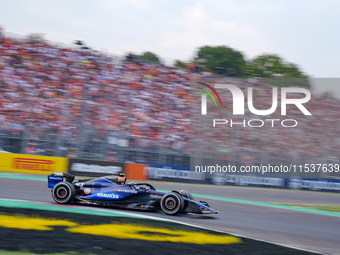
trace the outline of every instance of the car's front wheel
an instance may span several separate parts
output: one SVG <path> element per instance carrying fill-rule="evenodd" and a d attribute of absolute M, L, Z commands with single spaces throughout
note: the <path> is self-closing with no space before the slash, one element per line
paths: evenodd
<path fill-rule="evenodd" d="M 71 183 L 67 182 L 58 182 L 54 187 L 52 191 L 52 196 L 54 200 L 58 203 L 63 204 L 67 204 L 71 203 L 74 199 L 76 194 L 76 190 L 74 186 Z"/>
<path fill-rule="evenodd" d="M 195 200 L 193 196 L 186 190 L 181 190 L 180 192 L 181 196 L 187 198 L 191 200 Z"/>
<path fill-rule="evenodd" d="M 178 194 L 173 192 L 169 193 L 168 193 L 163 196 L 160 202 L 160 205 L 163 212 L 169 215 L 175 215 L 182 212 L 184 209 L 184 201 L 182 197 Z"/>

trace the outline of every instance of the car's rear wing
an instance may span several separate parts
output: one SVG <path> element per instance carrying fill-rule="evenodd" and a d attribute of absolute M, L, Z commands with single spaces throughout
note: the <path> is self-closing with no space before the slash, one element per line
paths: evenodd
<path fill-rule="evenodd" d="M 52 172 L 51 175 L 48 175 L 48 188 L 52 188 L 51 189 L 58 183 L 64 181 L 64 182 L 68 182 L 72 183 L 74 180 L 75 176 L 72 175 L 67 173 L 59 172 Z"/>

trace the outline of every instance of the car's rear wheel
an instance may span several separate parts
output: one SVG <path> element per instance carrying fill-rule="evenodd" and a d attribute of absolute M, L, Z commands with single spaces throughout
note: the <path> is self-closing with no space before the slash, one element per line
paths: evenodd
<path fill-rule="evenodd" d="M 67 182 L 58 182 L 54 187 L 52 191 L 52 196 L 54 200 L 58 203 L 63 204 L 67 204 L 71 203 L 74 199 L 76 194 L 76 190 L 74 186 L 71 183 Z"/>
<path fill-rule="evenodd" d="M 168 193 L 163 196 L 160 202 L 160 205 L 163 212 L 169 215 L 175 215 L 182 212 L 184 209 L 184 203 L 183 199 L 179 194 L 172 192 L 173 193 Z"/>

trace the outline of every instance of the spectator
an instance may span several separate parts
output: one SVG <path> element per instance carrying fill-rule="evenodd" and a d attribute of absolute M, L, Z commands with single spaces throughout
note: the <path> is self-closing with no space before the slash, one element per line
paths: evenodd
<path fill-rule="evenodd" d="M 28 145 L 24 150 L 26 154 L 34 155 L 38 155 L 39 154 L 39 150 L 37 148 L 37 144 L 35 143 L 28 143 Z"/>
<path fill-rule="evenodd" d="M 255 162 L 263 152 L 268 152 L 268 158 L 280 158 L 280 160 L 304 160 L 318 157 L 339 159 L 340 143 L 338 138 L 339 127 L 328 123 L 335 123 L 339 118 L 340 111 L 339 100 L 323 95 L 314 95 L 307 108 L 312 112 L 313 116 L 308 118 L 299 115 L 299 127 L 293 131 L 282 128 L 264 127 L 260 129 L 242 128 L 234 128 L 233 132 L 217 131 L 210 135 L 197 120 L 197 116 L 187 109 L 193 108 L 195 113 L 200 114 L 200 99 L 193 97 L 190 105 L 190 81 L 199 80 L 212 84 L 217 82 L 235 84 L 245 92 L 248 86 L 253 86 L 254 81 L 215 76 L 196 69 L 194 65 L 188 65 L 186 70 L 137 61 L 131 53 L 117 65 L 111 57 L 62 46 L 39 40 L 19 39 L 10 38 L 3 34 L 0 38 L 0 132 L 19 139 L 27 139 L 52 142 L 55 148 L 64 146 L 74 148 L 81 144 L 90 149 L 99 144 L 106 144 L 113 137 L 121 137 L 132 142 L 128 145 L 138 148 L 189 154 L 190 138 L 207 132 L 207 138 L 216 141 L 216 148 L 210 148 L 208 141 L 206 155 L 211 150 L 225 151 L 227 147 L 230 154 L 242 158 L 240 151 L 251 155 L 251 161 Z M 266 103 L 271 101 L 271 87 L 263 85 L 261 80 L 257 79 L 254 91 L 254 103 L 258 109 L 269 109 Z M 229 110 L 208 105 L 211 117 L 215 115 L 231 119 L 232 115 Z M 229 93 L 221 92 L 226 101 L 231 102 Z M 281 115 L 276 112 L 270 117 L 282 120 Z M 250 112 L 246 112 L 245 119 L 254 118 Z M 299 110 L 291 109 L 291 113 L 298 114 Z M 30 145 L 25 152 L 32 154 Z"/>

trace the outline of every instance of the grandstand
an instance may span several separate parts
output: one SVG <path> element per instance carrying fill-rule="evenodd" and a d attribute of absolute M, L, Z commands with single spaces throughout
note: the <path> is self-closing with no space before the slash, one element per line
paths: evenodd
<path fill-rule="evenodd" d="M 236 84 L 244 90 L 252 84 L 245 80 L 217 76 L 207 73 L 198 73 L 167 66 L 144 62 L 130 57 L 117 62 L 117 58 L 105 53 L 88 51 L 72 46 L 58 44 L 35 38 L 3 34 L 0 39 L 0 146 L 8 151 L 16 153 L 32 152 L 43 155 L 104 159 L 114 152 L 118 161 L 141 161 L 185 166 L 189 165 L 190 143 L 190 136 L 200 132 L 208 127 L 198 126 L 192 134 L 190 119 L 190 82 L 197 80 L 209 82 L 225 82 Z M 338 162 L 340 153 L 339 127 L 335 124 L 340 118 L 339 100 L 324 95 L 314 95 L 308 107 L 314 116 L 307 118 L 302 117 L 300 127 L 293 130 L 281 127 L 274 129 L 269 127 L 260 129 L 236 128 L 229 132 L 214 133 L 220 149 L 224 147 L 230 161 L 251 164 L 260 162 L 277 163 L 288 162 L 305 163 L 316 160 L 320 163 L 329 162 Z M 270 102 L 271 94 L 267 85 L 257 84 L 257 95 Z M 201 149 L 194 152 L 197 157 L 201 157 L 207 153 Z M 200 103 L 194 101 L 191 107 L 199 112 Z M 267 107 L 260 101 L 256 101 L 260 107 Z M 225 117 L 232 117 L 230 111 Z M 274 113 L 272 117 L 281 118 Z M 248 112 L 246 118 L 252 118 Z"/>
<path fill-rule="evenodd" d="M 163 159 L 172 164 L 172 158 L 184 157 L 189 140 L 189 114 L 182 110 L 188 108 L 189 100 L 190 77 L 188 73 L 178 69 L 147 63 L 132 59 L 126 59 L 117 66 L 111 56 L 91 52 L 41 40 L 8 36 L 1 37 L 0 94 L 1 144 L 11 152 L 23 153 L 29 144 L 36 143 L 38 153 L 47 155 L 64 156 L 71 152 L 78 157 L 104 159 L 109 151 L 117 151 L 119 160 L 142 160 L 146 157 L 159 163 L 159 156 L 152 153 L 157 152 L 170 154 Z"/>

